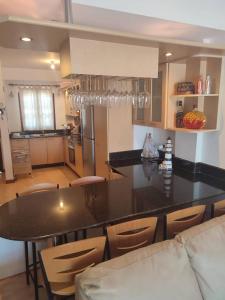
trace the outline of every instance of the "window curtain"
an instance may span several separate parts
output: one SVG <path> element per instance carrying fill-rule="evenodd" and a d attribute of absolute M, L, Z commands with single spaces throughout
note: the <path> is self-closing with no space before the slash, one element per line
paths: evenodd
<path fill-rule="evenodd" d="M 27 131 L 28 130 L 49 130 L 54 129 L 54 111 L 52 91 L 45 89 L 41 89 L 27 88 L 25 89 L 21 89 L 20 94 L 21 117 L 22 117 L 23 130 Z"/>

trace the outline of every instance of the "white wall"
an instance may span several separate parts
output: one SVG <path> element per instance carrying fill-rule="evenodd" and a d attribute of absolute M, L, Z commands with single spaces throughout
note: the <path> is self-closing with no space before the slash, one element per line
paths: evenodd
<path fill-rule="evenodd" d="M 8 128 L 8 122 L 6 113 L 4 111 L 4 113 L 0 118 L 0 139 L 2 154 L 3 163 L 5 172 L 5 177 L 6 181 L 9 181 L 14 179 L 12 163 L 11 154 L 10 144 Z M 5 106 L 6 102 L 6 99 L 5 94 L 3 88 L 3 78 L 2 74 L 1 61 L 0 62 L 0 101 L 1 105 Z"/>
<path fill-rule="evenodd" d="M 175 136 L 174 132 L 158 128 L 148 127 L 150 126 L 133 125 L 133 150 L 142 149 L 144 144 L 145 138 L 147 133 L 151 133 L 152 135 L 153 141 L 157 146 L 161 144 L 165 144 L 168 137 L 171 137 L 173 144 L 175 144 Z"/>
<path fill-rule="evenodd" d="M 25 271 L 24 248 L 24 246 L 23 242 L 12 241 L 0 238 L 0 279 L 8 277 Z"/>
<path fill-rule="evenodd" d="M 60 75 L 58 71 L 46 70 L 31 69 L 13 68 L 3 68 L 3 80 L 14 82 L 20 81 L 21 82 L 37 83 L 48 84 L 53 84 L 59 82 L 60 78 Z M 9 127 L 9 132 L 16 131 L 21 131 L 21 124 L 19 108 L 18 96 L 18 92 L 17 88 L 12 88 L 13 97 L 9 97 L 10 89 L 7 89 L 8 96 L 6 100 L 7 112 Z M 56 125 L 56 129 L 62 129 L 62 124 L 66 123 L 65 116 L 65 105 L 64 98 L 63 94 L 58 94 L 57 89 L 55 92 L 55 103 Z"/>
<path fill-rule="evenodd" d="M 141 0 L 137 1 L 123 0 L 110 0 L 106 1 L 100 0 L 72 0 L 73 3 L 81 4 L 114 10 L 133 14 L 137 14 L 152 17 L 184 23 L 208 27 L 225 30 L 225 20 L 224 16 L 225 6 L 225 0 L 197 0 L 188 0 L 190 1 L 182 0 L 162 0 L 158 1 L 152 0 Z M 205 38 L 211 38 L 210 36 Z"/>

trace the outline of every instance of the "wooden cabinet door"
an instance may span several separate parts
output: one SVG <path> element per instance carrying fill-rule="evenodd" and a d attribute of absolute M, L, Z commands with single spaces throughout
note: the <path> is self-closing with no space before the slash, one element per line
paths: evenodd
<path fill-rule="evenodd" d="M 77 174 L 81 177 L 83 176 L 83 160 L 82 149 L 82 145 L 76 144 L 75 147 L 75 170 Z"/>
<path fill-rule="evenodd" d="M 34 139 L 30 139 L 30 146 L 31 164 L 34 165 L 40 165 L 47 164 L 47 151 L 46 142 L 46 138 L 32 138 Z"/>
<path fill-rule="evenodd" d="M 46 138 L 47 144 L 47 163 L 50 164 L 59 163 L 64 162 L 64 152 L 63 137 L 48 137 L 50 138 Z"/>

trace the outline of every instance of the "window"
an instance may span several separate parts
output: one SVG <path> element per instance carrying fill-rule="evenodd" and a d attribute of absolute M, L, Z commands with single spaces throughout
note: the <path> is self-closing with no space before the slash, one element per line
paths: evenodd
<path fill-rule="evenodd" d="M 54 129 L 55 125 L 54 106 L 53 95 L 51 91 L 46 89 L 26 88 L 28 89 L 22 89 L 20 93 L 20 103 L 21 117 L 22 127 L 24 131 L 33 130 L 49 130 Z"/>

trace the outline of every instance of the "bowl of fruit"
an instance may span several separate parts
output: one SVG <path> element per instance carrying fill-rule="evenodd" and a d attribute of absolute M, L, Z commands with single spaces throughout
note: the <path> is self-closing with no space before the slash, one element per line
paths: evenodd
<path fill-rule="evenodd" d="M 201 129 L 205 127 L 206 125 L 206 117 L 204 113 L 197 110 L 196 110 L 189 112 L 184 116 L 183 121 L 184 127 L 188 129 Z"/>

